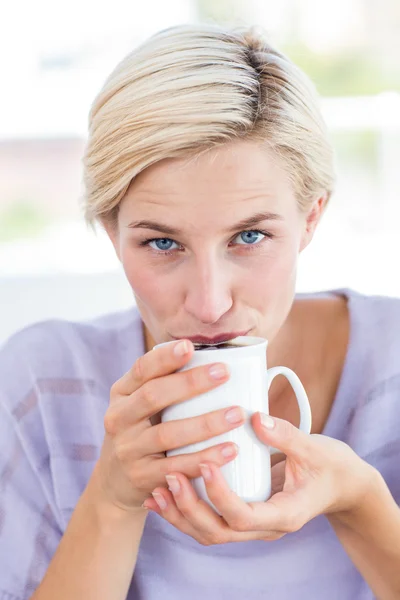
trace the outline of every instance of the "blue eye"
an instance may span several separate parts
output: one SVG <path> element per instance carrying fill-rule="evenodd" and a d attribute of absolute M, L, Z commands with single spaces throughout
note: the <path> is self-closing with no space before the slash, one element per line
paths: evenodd
<path fill-rule="evenodd" d="M 238 242 L 239 244 L 252 245 L 261 241 L 265 236 L 262 232 L 256 230 L 252 231 L 248 230 L 250 231 L 244 231 L 239 234 L 236 239 L 239 238 L 241 241 Z"/>
<path fill-rule="evenodd" d="M 177 250 L 184 250 L 180 244 L 169 238 L 153 238 L 151 239 L 143 240 L 138 244 L 142 247 L 148 246 L 153 250 L 161 254 L 169 255 L 173 253 Z M 275 236 L 270 232 L 258 230 L 245 230 L 238 234 L 233 240 L 234 244 L 239 245 L 253 246 L 258 245 L 265 239 L 272 240 Z"/>
<path fill-rule="evenodd" d="M 168 238 L 159 238 L 149 241 L 149 246 L 156 250 L 167 251 L 171 250 L 172 245 L 177 243 L 172 240 Z M 151 245 L 154 243 L 155 247 Z"/>

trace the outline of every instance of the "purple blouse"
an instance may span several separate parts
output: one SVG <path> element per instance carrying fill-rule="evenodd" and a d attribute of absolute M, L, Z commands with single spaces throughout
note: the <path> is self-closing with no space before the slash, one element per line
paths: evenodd
<path fill-rule="evenodd" d="M 140 315 L 135 307 L 128 311 L 112 314 L 83 323 L 54 320 L 33 325 L 12 336 L 0 349 L 0 600 L 28 600 L 40 583 L 99 456 L 104 434 L 103 419 L 108 405 L 110 387 L 144 352 Z M 127 600 L 267 600 L 371 600 L 375 597 L 348 557 L 325 517 L 317 517 L 299 531 L 274 542 L 254 541 L 204 547 L 151 511 L 147 518 L 137 562 Z M 349 304 L 351 333 L 348 350 L 337 394 L 323 434 L 342 440 L 381 472 L 395 499 L 400 505 L 400 299 L 366 296 L 347 290 L 322 293 L 346 295 Z"/>

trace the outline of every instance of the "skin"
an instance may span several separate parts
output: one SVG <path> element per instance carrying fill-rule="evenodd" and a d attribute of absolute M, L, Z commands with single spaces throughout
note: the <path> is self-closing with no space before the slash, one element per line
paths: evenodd
<path fill-rule="evenodd" d="M 209 336 L 236 330 L 251 330 L 251 334 L 266 336 L 271 342 L 284 323 L 293 301 L 298 256 L 311 240 L 322 211 L 323 199 L 318 199 L 306 214 L 300 211 L 291 185 L 284 169 L 271 153 L 251 142 L 242 142 L 227 145 L 191 160 L 165 160 L 145 170 L 131 185 L 120 206 L 117 231 L 108 230 L 135 296 L 144 323 L 153 341 L 157 343 L 197 334 Z M 271 240 L 262 236 L 254 236 L 258 243 L 246 244 L 239 236 L 241 229 L 232 229 L 241 220 L 263 212 L 276 213 L 277 220 L 263 220 L 257 226 L 275 237 Z M 148 229 L 130 228 L 130 223 L 151 220 L 181 229 L 181 233 L 174 236 Z M 140 242 L 156 236 L 173 238 L 175 242 L 167 256 L 155 246 L 139 248 Z"/>
<path fill-rule="evenodd" d="M 284 165 L 271 151 L 251 141 L 240 141 L 223 146 L 195 158 L 162 161 L 147 169 L 134 180 L 120 205 L 117 227 L 105 226 L 130 284 L 143 320 L 144 336 L 147 351 L 159 343 L 196 335 L 212 336 L 231 331 L 241 331 L 269 339 L 268 365 L 285 364 L 297 372 L 308 390 L 313 418 L 313 434 L 322 432 L 337 388 L 348 342 L 348 311 L 343 298 L 319 300 L 294 300 L 297 267 L 300 254 L 311 241 L 324 209 L 325 197 L 316 198 L 306 211 L 301 210 Z M 295 425 L 298 421 L 298 409 L 290 387 L 284 378 L 279 378 L 269 392 L 270 413 Z M 273 488 L 275 492 L 283 486 L 285 463 L 273 471 Z M 111 435 L 123 426 L 123 417 L 114 417 L 120 426 L 114 428 L 113 417 L 107 419 Z M 237 224 L 262 213 L 264 217 L 246 228 Z M 151 424 L 160 424 L 159 412 L 152 411 Z M 285 460 L 284 453 L 272 457 L 274 465 Z M 258 435 L 265 431 L 254 423 Z M 160 493 L 156 491 L 154 497 L 160 501 Z"/>
<path fill-rule="evenodd" d="M 164 160 L 147 169 L 134 180 L 120 205 L 117 228 L 104 224 L 130 284 L 143 320 L 146 349 L 150 350 L 155 344 L 194 335 L 213 336 L 223 332 L 242 331 L 269 339 L 268 366 L 284 364 L 298 373 L 309 392 L 315 433 L 322 431 L 337 385 L 347 345 L 347 310 L 344 299 L 293 301 L 299 255 L 311 241 L 325 206 L 325 196 L 316 199 L 306 212 L 301 211 L 285 168 L 273 153 L 253 142 L 242 141 L 229 144 L 190 160 Z M 297 406 L 287 381 L 279 377 L 272 387 L 269 400 L 271 413 L 297 424 Z M 250 229 L 258 228 L 273 236 L 253 235 L 257 243 L 246 244 L 240 236 L 240 228 L 226 232 L 241 221 L 260 213 L 271 213 L 278 217 L 273 220 L 262 220 Z M 152 229 L 129 226 L 148 220 L 180 229 L 181 233 L 175 236 Z M 155 242 L 145 247 L 139 246 L 142 242 L 155 237 L 172 239 L 169 252 L 158 250 Z M 308 339 L 309 350 L 296 341 Z M 332 358 L 321 362 L 322 353 L 321 349 Z M 336 352 L 332 353 L 332 335 L 335 339 Z"/>
<path fill-rule="evenodd" d="M 251 141 L 228 144 L 190 160 L 167 160 L 150 167 L 134 180 L 120 205 L 117 226 L 105 225 L 131 286 L 142 317 L 147 351 L 113 387 L 105 422 L 106 437 L 93 479 L 106 504 L 138 518 L 149 508 L 204 545 L 259 539 L 270 541 L 297 530 L 317 515 L 326 514 L 346 552 L 379 598 L 392 600 L 400 594 L 399 552 L 394 541 L 400 534 L 400 513 L 381 475 L 344 443 L 321 434 L 336 393 L 348 345 L 349 329 L 348 313 L 345 298 L 294 299 L 298 257 L 311 241 L 324 209 L 325 197 L 316 198 L 306 211 L 301 211 L 284 167 L 272 153 Z M 271 417 L 255 412 L 250 421 L 260 441 L 281 450 L 272 469 L 273 496 L 265 502 L 245 503 L 227 487 L 219 467 L 236 457 L 237 447 L 228 458 L 216 445 L 200 453 L 166 457 L 164 451 L 211 437 L 243 424 L 243 413 L 235 423 L 228 424 L 222 410 L 167 424 L 151 420 L 165 407 L 222 384 L 230 375 L 222 370 L 217 380 L 206 365 L 186 372 L 175 372 L 189 361 L 194 349 L 192 343 L 182 341 L 150 351 L 154 344 L 195 335 L 212 336 L 231 331 L 242 331 L 269 339 L 268 365 L 284 364 L 296 371 L 308 391 L 314 424 L 311 436 L 295 428 L 298 417 L 290 390 L 282 380 L 273 386 L 269 396 Z M 198 498 L 189 480 L 202 474 L 207 492 L 221 516 Z M 275 216 L 246 227 L 238 226 L 239 222 L 264 212 Z M 179 345 L 183 353 L 174 354 Z"/>

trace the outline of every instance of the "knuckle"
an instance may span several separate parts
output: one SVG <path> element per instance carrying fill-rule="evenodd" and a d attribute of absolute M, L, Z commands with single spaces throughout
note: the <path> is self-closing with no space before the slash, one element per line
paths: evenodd
<path fill-rule="evenodd" d="M 252 530 L 253 528 L 250 522 L 242 518 L 240 519 L 234 519 L 232 522 L 230 519 L 229 523 L 230 527 L 235 531 L 240 532 L 247 532 Z"/>
<path fill-rule="evenodd" d="M 114 453 L 118 461 L 123 465 L 126 461 L 128 456 L 128 452 L 126 444 L 119 443 L 115 443 L 114 448 Z"/>
<path fill-rule="evenodd" d="M 185 372 L 186 383 L 191 393 L 192 392 L 196 392 L 198 387 L 197 375 L 195 369 L 189 369 L 189 370 Z"/>
<path fill-rule="evenodd" d="M 200 543 L 204 546 L 209 547 L 213 545 L 214 545 L 214 540 L 209 537 L 204 537 L 198 542 Z"/>
<path fill-rule="evenodd" d="M 146 406 L 148 410 L 152 413 L 157 406 L 157 398 L 154 387 L 151 381 L 143 385 L 141 389 L 141 394 L 142 400 Z"/>
<path fill-rule="evenodd" d="M 178 461 L 179 460 L 179 456 L 176 457 L 172 456 L 170 457 L 166 457 L 159 461 L 157 465 L 160 476 L 164 479 L 166 475 L 167 475 L 176 471 L 180 472 L 185 470 L 179 467 L 181 466 Z"/>
<path fill-rule="evenodd" d="M 219 466 L 222 466 L 227 460 L 222 456 L 221 451 L 221 446 L 212 446 L 199 451 L 198 458 L 199 456 L 199 462 L 209 461 L 213 462 Z"/>
<path fill-rule="evenodd" d="M 113 400 L 119 396 L 119 379 L 118 381 L 114 382 L 111 387 L 110 390 L 110 399 Z"/>
<path fill-rule="evenodd" d="M 305 521 L 303 520 L 302 516 L 298 513 L 290 513 L 286 515 L 284 524 L 283 529 L 283 531 L 288 532 L 295 532 L 299 530 L 303 527 Z"/>
<path fill-rule="evenodd" d="M 117 418 L 115 412 L 108 409 L 106 413 L 105 414 L 103 422 L 106 433 L 112 436 L 114 436 L 117 432 Z"/>
<path fill-rule="evenodd" d="M 134 463 L 129 470 L 128 478 L 131 483 L 136 489 L 141 491 L 149 489 L 149 485 L 148 476 L 144 473 L 142 469 L 138 468 L 137 464 Z"/>
<path fill-rule="evenodd" d="M 195 534 L 191 534 L 197 542 L 203 546 L 208 547 L 212 545 L 212 543 L 210 539 L 209 534 L 205 533 L 196 532 Z"/>
<path fill-rule="evenodd" d="M 227 541 L 225 534 L 213 533 L 205 538 L 205 543 L 204 545 L 210 546 L 217 545 L 221 545 L 227 543 L 228 539 Z"/>
<path fill-rule="evenodd" d="M 141 355 L 135 362 L 132 367 L 132 373 L 133 377 L 139 384 L 143 382 L 145 377 L 144 375 L 145 371 L 144 366 L 144 355 Z"/>
<path fill-rule="evenodd" d="M 282 436 L 286 440 L 290 443 L 295 439 L 296 430 L 293 425 L 289 422 L 285 420 L 283 420 L 280 424 L 281 430 L 280 432 Z"/>
<path fill-rule="evenodd" d="M 161 449 L 165 451 L 170 447 L 171 443 L 170 436 L 168 432 L 168 428 L 162 424 L 153 427 L 153 432 L 155 437 L 155 441 L 157 446 L 157 452 Z"/>
<path fill-rule="evenodd" d="M 215 435 L 216 429 L 215 424 L 215 420 L 211 413 L 206 413 L 201 417 L 200 424 L 200 433 L 202 437 L 209 438 Z"/>

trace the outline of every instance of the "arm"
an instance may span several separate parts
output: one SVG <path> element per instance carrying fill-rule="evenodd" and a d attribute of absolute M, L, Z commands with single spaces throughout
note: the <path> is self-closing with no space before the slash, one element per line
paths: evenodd
<path fill-rule="evenodd" d="M 135 511 L 125 511 L 102 502 L 95 469 L 86 489 L 79 500 L 68 526 L 41 584 L 37 589 L 31 600 L 69 600 L 125 600 L 129 587 L 135 566 L 146 517 L 146 510 L 139 508 Z"/>
<path fill-rule="evenodd" d="M 380 474 L 376 471 L 371 491 L 357 510 L 333 514 L 328 517 L 331 524 L 342 545 L 353 562 L 376 596 L 380 600 L 395 600 L 400 598 L 400 510 Z"/>
<path fill-rule="evenodd" d="M 283 420 L 254 413 L 252 419 L 253 427 L 259 439 L 268 445 L 280 449 L 287 457 L 285 462 L 275 466 L 285 470 L 283 488 L 275 493 L 267 502 L 246 503 L 230 490 L 219 468 L 211 462 L 204 463 L 203 476 L 208 496 L 223 518 L 204 503 L 200 504 L 191 483 L 182 473 L 171 473 L 180 483 L 179 491 L 172 481 L 169 490 L 157 488 L 157 492 L 163 495 L 164 503 L 162 508 L 151 498 L 145 501 L 146 506 L 201 543 L 207 545 L 259 539 L 269 541 L 278 539 L 290 532 L 297 531 L 317 515 L 326 514 L 350 558 L 379 600 L 398 600 L 400 596 L 400 510 L 378 471 L 362 459 L 345 443 L 322 435 L 307 435 Z"/>
<path fill-rule="evenodd" d="M 109 406 L 104 419 L 106 433 L 100 456 L 87 487 L 81 497 L 44 577 L 31 600 L 54 600 L 55 594 L 58 600 L 125 600 L 136 564 L 138 552 L 147 513 L 143 504 L 156 486 L 165 483 L 165 475 L 176 466 L 189 477 L 199 476 L 199 464 L 202 459 L 213 460 L 221 466 L 234 458 L 232 454 L 228 456 L 221 451 L 233 444 L 219 444 L 198 452 L 167 457 L 165 451 L 200 441 L 238 427 L 244 420 L 244 413 L 238 422 L 233 423 L 225 418 L 225 408 L 185 420 L 152 425 L 149 419 L 174 402 L 184 400 L 218 385 L 224 380 L 214 379 L 207 365 L 181 373 L 175 371 L 188 360 L 194 347 L 183 341 L 185 353 L 174 353 L 175 348 L 182 346 L 182 341 L 147 353 L 136 362 L 132 369 L 112 386 Z"/>
<path fill-rule="evenodd" d="M 35 431 L 37 438 L 26 440 L 8 407 L 16 392 L 11 387 L 0 403 L 0 512 L 4 516 L 0 529 L 0 596 L 37 600 L 77 600 L 125 600 L 135 567 L 147 513 L 142 504 L 154 488 L 165 483 L 165 475 L 176 468 L 191 478 L 199 475 L 199 462 L 208 459 L 221 466 L 233 459 L 222 452 L 229 444 L 220 444 L 196 453 L 167 457 L 168 450 L 205 440 L 240 426 L 244 419 L 234 423 L 225 419 L 226 408 L 190 419 L 152 425 L 149 417 L 159 414 L 165 407 L 207 391 L 223 382 L 212 377 L 206 366 L 183 372 L 176 372 L 190 357 L 194 347 L 185 342 L 189 351 L 182 354 L 173 352 L 182 342 L 152 351 L 141 357 L 125 375 L 112 386 L 109 407 L 104 418 L 105 435 L 100 455 L 86 488 L 78 500 L 65 532 L 49 473 L 39 474 L 37 466 L 42 464 L 46 454 L 45 441 L 40 438 L 42 427 L 39 410 Z"/>

